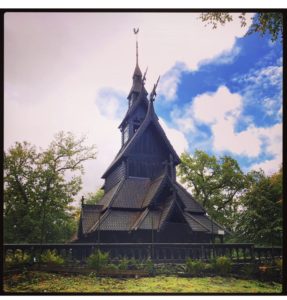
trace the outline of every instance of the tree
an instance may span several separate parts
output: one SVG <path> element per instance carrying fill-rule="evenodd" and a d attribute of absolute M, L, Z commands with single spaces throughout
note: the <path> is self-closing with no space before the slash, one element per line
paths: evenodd
<path fill-rule="evenodd" d="M 178 170 L 179 171 L 180 181 L 190 188 L 196 200 L 200 202 L 212 218 L 230 230 L 234 229 L 235 218 L 240 202 L 240 196 L 244 191 L 247 185 L 246 177 L 235 160 L 229 156 L 224 156 L 218 159 L 214 156 L 210 156 L 206 153 L 202 151 L 196 150 L 193 156 L 186 153 L 181 154 L 181 163 Z"/>
<path fill-rule="evenodd" d="M 250 181 L 250 186 L 247 192 L 242 198 L 242 208 L 238 214 L 238 222 L 236 228 L 236 233 L 239 240 L 244 241 L 252 242 L 263 245 L 282 245 L 282 233 L 283 229 L 282 214 L 282 167 L 279 171 L 271 176 L 266 176 L 263 171 L 258 171 L 260 172 L 253 171 L 248 174 Z"/>
<path fill-rule="evenodd" d="M 283 30 L 283 17 L 282 13 L 273 13 L 267 12 L 269 13 L 256 13 L 252 19 L 253 22 L 248 31 L 247 34 L 251 34 L 257 32 L 262 36 L 268 33 L 270 33 L 272 41 L 276 41 L 279 37 L 282 42 Z M 233 14 L 229 13 L 211 12 L 213 13 L 202 13 L 199 18 L 204 22 L 213 26 L 213 29 L 217 28 L 218 24 L 223 25 L 229 22 L 233 21 Z M 239 13 L 238 17 L 240 20 L 241 27 L 245 27 L 247 25 L 246 18 L 246 13 Z"/>
<path fill-rule="evenodd" d="M 101 200 L 104 195 L 104 190 L 100 189 L 94 193 L 88 193 L 85 198 L 85 204 L 96 204 Z"/>
<path fill-rule="evenodd" d="M 83 174 L 83 162 L 96 157 L 95 146 L 84 146 L 85 138 L 76 139 L 72 133 L 66 133 L 61 132 L 56 135 L 54 140 L 45 151 L 37 152 L 35 147 L 26 142 L 20 143 L 18 142 L 6 152 L 4 152 L 4 238 L 5 242 L 19 243 L 22 242 L 60 242 L 67 241 L 75 230 L 76 226 L 73 216 L 74 210 L 71 204 L 81 188 L 81 177 L 78 173 Z"/>

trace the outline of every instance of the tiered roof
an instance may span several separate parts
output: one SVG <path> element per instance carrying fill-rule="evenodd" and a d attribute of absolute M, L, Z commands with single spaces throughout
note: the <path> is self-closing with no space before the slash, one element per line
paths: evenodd
<path fill-rule="evenodd" d="M 120 231 L 131 232 L 141 230 L 156 230 L 160 232 L 169 221 L 174 213 L 180 214 L 180 218 L 189 226 L 192 232 L 211 233 L 218 233 L 218 230 L 224 230 L 221 226 L 210 219 L 203 208 L 184 187 L 177 183 L 174 175 L 166 166 L 158 176 L 154 178 L 132 177 L 127 173 L 116 183 L 107 190 L 98 205 L 83 205 L 80 220 L 79 232 L 85 236 L 92 234 L 99 230 L 104 232 L 113 231 Z M 154 110 L 153 101 L 154 101 L 156 85 L 155 85 L 148 101 L 144 85 L 146 72 L 143 78 L 141 71 L 138 65 L 138 52 L 137 54 L 136 67 L 133 76 L 133 84 L 128 97 L 130 104 L 129 109 L 120 125 L 121 131 L 141 104 L 146 110 L 145 116 L 139 127 L 134 133 L 122 146 L 120 150 L 102 177 L 106 179 L 117 166 L 125 161 L 129 156 L 133 148 L 141 139 L 146 132 L 151 128 L 157 135 L 156 143 L 165 149 L 164 151 L 169 155 L 171 167 L 175 171 L 175 166 L 180 163 L 180 159 L 159 123 L 158 118 Z M 159 165 L 164 162 L 159 161 Z"/>

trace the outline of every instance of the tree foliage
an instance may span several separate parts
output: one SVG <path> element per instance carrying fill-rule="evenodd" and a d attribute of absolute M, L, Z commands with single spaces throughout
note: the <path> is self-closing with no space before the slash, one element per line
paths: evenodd
<path fill-rule="evenodd" d="M 252 18 L 252 24 L 249 29 L 247 33 L 248 34 L 256 33 L 257 32 L 262 36 L 269 33 L 273 42 L 279 38 L 282 42 L 283 30 L 283 17 L 282 13 L 270 12 L 265 13 L 261 12 L 255 14 Z M 213 29 L 217 28 L 218 24 L 223 25 L 229 22 L 233 21 L 233 19 L 236 14 L 216 12 L 209 13 L 203 13 L 199 16 L 202 21 L 212 25 Z M 246 16 L 246 12 L 237 14 L 240 21 L 241 27 L 245 27 L 247 25 Z"/>
<path fill-rule="evenodd" d="M 233 229 L 235 217 L 239 204 L 239 198 L 245 189 L 247 184 L 245 175 L 241 170 L 236 160 L 235 160 L 229 156 L 224 156 L 218 159 L 214 156 L 210 156 L 206 153 L 202 151 L 196 150 L 193 156 L 186 153 L 181 154 L 181 163 L 179 167 L 179 174 L 181 182 L 191 189 L 193 194 L 197 201 L 199 201 L 207 211 L 209 215 L 217 221 L 231 230 Z"/>
<path fill-rule="evenodd" d="M 187 153 L 182 154 L 181 159 L 182 163 L 179 167 L 179 174 L 181 182 L 185 184 L 191 191 L 196 200 L 201 203 L 208 213 L 214 220 L 228 228 L 233 233 L 229 238 L 234 242 L 251 242 L 263 245 L 281 245 L 282 241 L 282 228 L 283 224 L 282 217 L 282 168 L 276 173 L 267 177 L 263 171 L 251 171 L 246 174 L 242 172 L 236 160 L 228 156 L 217 158 L 202 151 L 196 150 L 193 156 Z"/>
<path fill-rule="evenodd" d="M 54 139 L 46 150 L 37 152 L 36 148 L 27 142 L 20 143 L 18 142 L 6 152 L 4 154 L 4 238 L 5 242 L 15 243 L 24 242 L 60 242 L 67 241 L 75 230 L 76 224 L 72 217 L 74 210 L 71 203 L 81 188 L 81 178 L 80 176 L 83 172 L 83 162 L 90 159 L 95 159 L 96 155 L 95 146 L 84 146 L 85 138 L 76 139 L 72 133 L 66 133 L 61 132 L 56 135 Z"/>
<path fill-rule="evenodd" d="M 283 224 L 282 217 L 282 167 L 278 172 L 270 176 L 266 176 L 263 171 L 257 172 L 253 171 L 248 174 L 250 182 L 250 186 L 247 192 L 242 198 L 242 208 L 238 214 L 238 223 L 236 227 L 236 233 L 240 241 L 241 240 L 252 242 L 263 245 L 282 245 L 282 228 Z"/>
<path fill-rule="evenodd" d="M 104 191 L 103 189 L 99 189 L 99 190 L 93 193 L 88 193 L 85 198 L 85 204 L 96 204 L 101 200 L 104 195 Z"/>

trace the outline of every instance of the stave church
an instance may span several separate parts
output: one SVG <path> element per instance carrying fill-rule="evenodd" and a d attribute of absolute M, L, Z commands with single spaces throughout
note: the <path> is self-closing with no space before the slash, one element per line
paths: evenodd
<path fill-rule="evenodd" d="M 119 127 L 121 138 L 121 147 L 115 157 L 102 176 L 104 183 L 103 187 L 104 195 L 97 205 L 82 204 L 81 212 L 76 243 L 148 243 L 152 242 L 163 243 L 210 243 L 214 237 L 220 237 L 222 242 L 225 229 L 214 221 L 207 215 L 205 210 L 187 190 L 176 181 L 176 166 L 180 163 L 180 159 L 161 126 L 154 108 L 154 103 L 156 95 L 157 82 L 149 95 L 145 87 L 146 73 L 142 74 L 138 62 L 138 42 L 136 42 L 136 63 L 132 79 L 132 86 L 127 97 L 128 103 L 128 109 Z"/>

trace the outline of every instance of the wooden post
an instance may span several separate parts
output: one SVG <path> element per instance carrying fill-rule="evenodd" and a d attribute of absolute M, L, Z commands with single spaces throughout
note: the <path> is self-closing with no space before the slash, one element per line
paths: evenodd
<path fill-rule="evenodd" d="M 153 226 L 154 228 L 153 221 L 153 214 L 151 214 L 151 223 L 152 231 L 151 229 L 152 236 L 151 243 L 152 241 L 151 248 L 151 259 L 153 259 L 153 249 L 154 237 Z"/>

